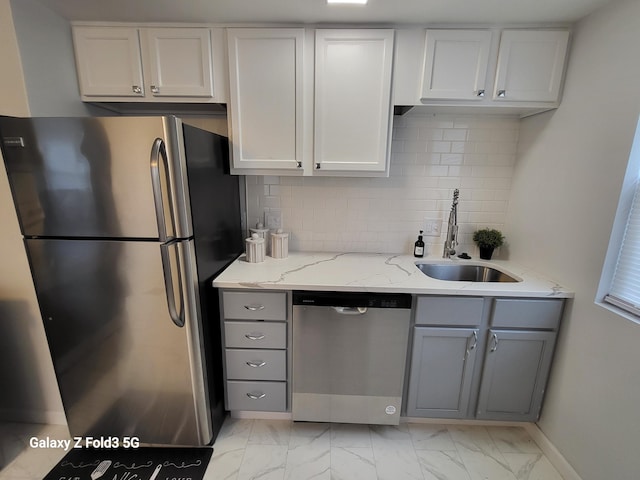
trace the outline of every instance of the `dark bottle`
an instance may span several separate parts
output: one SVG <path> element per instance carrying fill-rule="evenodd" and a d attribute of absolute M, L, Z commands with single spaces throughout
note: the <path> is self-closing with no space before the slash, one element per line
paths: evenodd
<path fill-rule="evenodd" d="M 414 245 L 414 256 L 417 257 L 423 257 L 424 255 L 424 243 L 422 233 L 424 232 L 421 230 L 417 240 Z"/>

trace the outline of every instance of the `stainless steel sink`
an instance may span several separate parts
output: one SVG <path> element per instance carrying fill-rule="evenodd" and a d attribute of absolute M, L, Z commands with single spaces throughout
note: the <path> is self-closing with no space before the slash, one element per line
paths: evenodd
<path fill-rule="evenodd" d="M 416 263 L 416 266 L 426 275 L 432 278 L 448 281 L 494 282 L 519 282 L 520 280 L 502 271 L 485 265 L 437 263 Z"/>

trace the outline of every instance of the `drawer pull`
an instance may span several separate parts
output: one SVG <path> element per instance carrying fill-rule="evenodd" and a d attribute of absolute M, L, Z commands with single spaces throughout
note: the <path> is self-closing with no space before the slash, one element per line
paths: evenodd
<path fill-rule="evenodd" d="M 258 335 L 252 334 L 245 334 L 245 336 L 247 339 L 254 340 L 261 340 L 265 338 L 265 335 L 263 334 L 256 334 Z"/>
<path fill-rule="evenodd" d="M 497 334 L 494 333 L 492 336 L 493 345 L 490 349 L 490 352 L 494 352 L 497 350 L 498 346 L 498 339 Z"/>
<path fill-rule="evenodd" d="M 253 312 L 262 310 L 265 308 L 264 305 L 245 305 L 244 308 Z"/>
<path fill-rule="evenodd" d="M 257 400 L 266 397 L 266 393 L 256 394 L 252 393 L 248 393 L 246 394 L 250 399 Z"/>
<path fill-rule="evenodd" d="M 266 366 L 266 362 L 262 361 L 259 363 L 248 361 L 247 360 L 246 364 L 251 367 L 254 368 L 259 368 L 264 366 L 265 364 Z"/>

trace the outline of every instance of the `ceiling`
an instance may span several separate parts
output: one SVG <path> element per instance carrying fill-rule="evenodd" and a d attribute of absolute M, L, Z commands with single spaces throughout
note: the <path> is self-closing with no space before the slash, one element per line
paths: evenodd
<path fill-rule="evenodd" d="M 140 22 L 238 23 L 372 23 L 405 24 L 472 23 L 499 24 L 514 23 L 572 23 L 612 0 L 370 0 L 367 6 L 328 6 L 325 0 L 37 0 L 68 20 Z"/>

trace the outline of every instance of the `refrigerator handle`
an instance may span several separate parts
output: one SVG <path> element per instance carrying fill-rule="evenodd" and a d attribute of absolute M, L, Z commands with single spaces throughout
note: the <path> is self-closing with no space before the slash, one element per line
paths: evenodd
<path fill-rule="evenodd" d="M 162 184 L 160 174 L 160 162 L 161 160 L 167 177 L 166 181 L 169 185 L 168 166 L 167 154 L 164 142 L 161 138 L 156 138 L 153 143 L 151 151 L 150 164 L 152 184 L 157 223 L 158 224 L 159 240 L 164 243 L 174 237 L 167 234 L 167 228 L 165 218 L 165 212 L 162 191 Z M 170 216 L 172 227 L 175 227 L 175 221 L 173 217 L 173 208 L 171 204 L 171 198 L 169 195 L 169 204 Z"/>
<path fill-rule="evenodd" d="M 182 285 L 182 276 L 180 272 L 180 268 L 177 269 L 177 276 L 179 299 L 179 312 L 176 307 L 174 281 L 171 266 L 171 261 L 169 248 L 173 246 L 177 246 L 178 243 L 160 244 L 163 271 L 166 297 L 170 316 L 175 325 L 179 327 L 184 327 L 185 323 L 185 313 L 183 292 Z M 179 253 L 176 249 L 176 254 L 179 255 Z"/>

